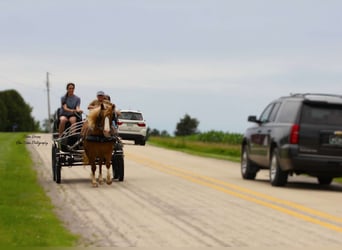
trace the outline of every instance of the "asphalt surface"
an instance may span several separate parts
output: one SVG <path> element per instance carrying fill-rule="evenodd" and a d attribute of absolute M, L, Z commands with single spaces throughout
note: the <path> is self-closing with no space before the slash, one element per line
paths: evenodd
<path fill-rule="evenodd" d="M 241 180 L 239 164 L 227 161 L 204 158 L 150 146 L 136 146 L 129 142 L 125 143 L 124 149 L 125 157 L 125 178 L 123 182 L 114 181 L 111 185 L 104 184 L 96 188 L 91 187 L 90 166 L 77 166 L 62 169 L 62 184 L 57 184 L 52 180 L 51 159 L 51 134 L 37 134 L 34 139 L 42 143 L 30 143 L 31 138 L 27 139 L 27 146 L 31 152 L 40 181 L 56 208 L 57 213 L 71 231 L 82 236 L 79 246 L 106 247 L 189 247 L 197 249 L 201 247 L 230 247 L 236 249 L 342 249 L 342 185 L 335 183 L 327 187 L 318 185 L 316 179 L 298 176 L 290 177 L 288 185 L 281 188 L 271 187 L 268 181 L 268 173 L 264 171 L 259 172 L 255 181 Z"/>

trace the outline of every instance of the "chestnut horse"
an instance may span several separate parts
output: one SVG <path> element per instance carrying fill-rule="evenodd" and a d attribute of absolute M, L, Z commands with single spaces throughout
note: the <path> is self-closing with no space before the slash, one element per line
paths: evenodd
<path fill-rule="evenodd" d="M 91 110 L 86 121 L 84 123 L 81 131 L 81 135 L 83 139 L 83 143 L 85 154 L 91 167 L 91 173 L 92 183 L 93 187 L 99 187 L 95 177 L 96 167 L 96 161 L 99 165 L 99 174 L 98 178 L 99 184 L 102 184 L 102 163 L 104 160 L 107 170 L 106 184 L 112 184 L 111 171 L 109 171 L 111 165 L 111 161 L 114 144 L 113 141 L 114 140 L 111 134 L 111 124 L 113 113 L 113 104 L 103 104 L 96 108 Z"/>

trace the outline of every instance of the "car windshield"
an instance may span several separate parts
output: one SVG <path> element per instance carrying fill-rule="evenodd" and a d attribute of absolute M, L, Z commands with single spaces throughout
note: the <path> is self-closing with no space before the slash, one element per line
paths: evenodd
<path fill-rule="evenodd" d="M 141 113 L 131 112 L 121 112 L 121 115 L 119 117 L 120 119 L 131 120 L 143 120 L 143 117 Z"/>

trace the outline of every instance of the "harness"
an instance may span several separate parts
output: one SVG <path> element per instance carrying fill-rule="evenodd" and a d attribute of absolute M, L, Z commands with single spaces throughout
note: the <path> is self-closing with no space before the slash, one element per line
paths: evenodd
<path fill-rule="evenodd" d="M 87 135 L 85 138 L 85 140 L 92 142 L 112 142 L 116 140 L 116 138 L 114 136 L 106 137 L 102 135 Z"/>

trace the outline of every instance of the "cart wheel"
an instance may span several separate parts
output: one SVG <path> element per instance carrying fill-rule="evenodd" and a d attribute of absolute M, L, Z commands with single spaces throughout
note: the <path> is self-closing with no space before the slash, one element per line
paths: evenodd
<path fill-rule="evenodd" d="M 57 149 L 55 144 L 53 144 L 52 147 L 52 153 L 51 157 L 52 165 L 52 173 L 53 181 L 56 181 L 56 155 Z"/>
<path fill-rule="evenodd" d="M 112 161 L 113 177 L 114 179 L 118 179 L 119 181 L 123 181 L 124 179 L 124 160 L 122 155 L 113 155 Z"/>
<path fill-rule="evenodd" d="M 56 183 L 59 184 L 61 183 L 61 166 L 59 162 L 56 164 L 56 169 L 55 167 L 56 171 L 55 173 L 56 177 Z"/>
<path fill-rule="evenodd" d="M 119 181 L 123 181 L 124 179 L 124 159 L 122 155 L 117 157 L 118 159 L 118 167 L 119 177 Z"/>
<path fill-rule="evenodd" d="M 112 165 L 113 179 L 118 179 L 118 170 L 116 160 L 117 157 L 114 155 L 112 155 L 112 160 L 111 158 L 112 162 Z"/>

